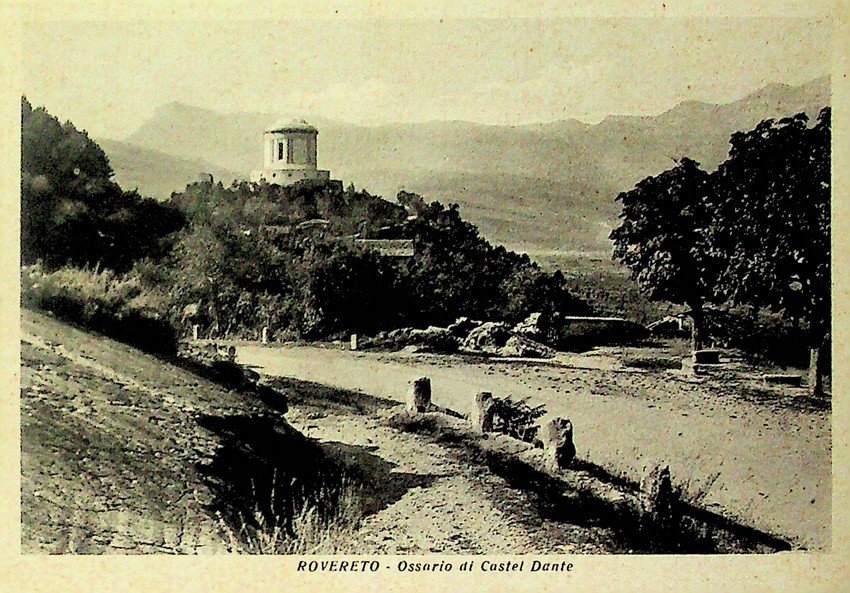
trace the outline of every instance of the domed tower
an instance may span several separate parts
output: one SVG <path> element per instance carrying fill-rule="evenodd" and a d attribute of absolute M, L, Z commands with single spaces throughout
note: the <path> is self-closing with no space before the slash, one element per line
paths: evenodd
<path fill-rule="evenodd" d="M 317 169 L 317 140 L 318 130 L 303 120 L 292 120 L 278 123 L 266 130 L 263 135 L 264 159 L 263 169 L 254 171 L 250 179 L 255 182 L 265 181 L 269 183 L 284 186 L 303 180 L 324 181 L 329 180 L 329 171 Z"/>

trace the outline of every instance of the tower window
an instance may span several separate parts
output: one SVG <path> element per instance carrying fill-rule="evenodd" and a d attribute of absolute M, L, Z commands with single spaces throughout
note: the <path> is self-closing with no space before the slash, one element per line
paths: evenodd
<path fill-rule="evenodd" d="M 278 145 L 278 149 L 277 160 L 283 160 L 284 156 L 284 143 L 279 141 Z"/>

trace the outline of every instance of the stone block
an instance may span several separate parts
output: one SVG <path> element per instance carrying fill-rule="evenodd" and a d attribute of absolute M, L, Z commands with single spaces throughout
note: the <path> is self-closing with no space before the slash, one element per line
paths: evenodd
<path fill-rule="evenodd" d="M 695 364 L 720 364 L 720 351 L 715 349 L 704 349 L 702 350 L 697 350 L 692 353 L 692 359 Z"/>
<path fill-rule="evenodd" d="M 495 406 L 495 402 L 491 392 L 479 392 L 475 398 L 475 404 L 472 413 L 471 419 L 473 427 L 479 433 L 484 434 L 493 430 L 493 425 Z"/>
<path fill-rule="evenodd" d="M 540 440 L 543 444 L 544 454 L 549 465 L 555 470 L 567 468 L 575 458 L 576 450 L 573 439 L 573 427 L 570 420 L 562 418 L 553 418 L 543 426 L 540 432 Z"/>
<path fill-rule="evenodd" d="M 408 395 L 407 406 L 408 411 L 412 413 L 423 413 L 429 410 L 431 403 L 431 385 L 429 377 L 420 377 L 412 382 Z"/>
<path fill-rule="evenodd" d="M 766 374 L 762 376 L 762 381 L 767 384 L 772 384 L 785 385 L 797 387 L 802 387 L 802 375 L 796 374 Z"/>

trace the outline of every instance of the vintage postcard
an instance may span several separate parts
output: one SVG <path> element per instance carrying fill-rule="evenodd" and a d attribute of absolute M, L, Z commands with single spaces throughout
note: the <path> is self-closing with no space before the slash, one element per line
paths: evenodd
<path fill-rule="evenodd" d="M 3 566 L 17 590 L 554 590 L 834 590 L 846 582 L 845 417 L 841 288 L 846 157 L 846 12 L 837 4 L 750 7 L 662 4 L 574 8 L 348 2 L 326 7 L 190 2 L 136 7 L 36 3 L 8 4 L 5 104 L 15 111 L 7 135 L 7 218 L 8 348 L 9 540 Z"/>

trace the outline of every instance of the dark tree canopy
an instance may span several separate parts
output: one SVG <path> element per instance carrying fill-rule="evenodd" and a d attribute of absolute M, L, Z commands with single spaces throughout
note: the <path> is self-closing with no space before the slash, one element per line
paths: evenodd
<path fill-rule="evenodd" d="M 162 239 L 182 226 L 183 218 L 176 210 L 165 207 L 134 192 L 125 192 L 111 180 L 113 172 L 106 156 L 99 146 L 69 122 L 62 124 L 42 108 L 34 108 L 22 97 L 21 180 L 21 255 L 23 264 L 41 260 L 50 268 L 70 263 L 77 265 L 99 265 L 124 270 L 142 256 L 160 256 L 169 247 Z"/>
<path fill-rule="evenodd" d="M 463 315 L 477 318 L 518 320 L 535 311 L 569 314 L 586 314 L 590 308 L 569 293 L 562 275 L 545 273 L 526 257 L 489 244 L 472 224 L 462 220 L 456 205 L 427 204 L 413 193 L 407 197 L 418 206 L 419 216 L 409 221 L 403 207 L 350 187 L 344 191 L 333 184 L 278 186 L 241 183 L 230 188 L 205 183 L 189 185 L 185 192 L 173 195 L 171 203 L 185 211 L 190 223 L 181 234 L 170 263 L 170 285 L 176 309 L 200 302 L 201 323 L 219 335 L 234 331 L 256 332 L 264 325 L 299 336 L 314 338 L 354 332 L 370 333 L 405 325 L 420 326 L 450 322 Z M 415 257 L 408 259 L 388 258 L 356 245 L 353 237 L 412 240 Z M 323 220 L 321 225 L 303 224 L 316 217 Z"/>
<path fill-rule="evenodd" d="M 828 330 L 830 314 L 830 142 L 830 111 L 827 107 L 821 112 L 815 125 L 809 128 L 807 116 L 803 113 L 777 121 L 767 119 L 750 132 L 733 134 L 729 158 L 716 171 L 711 201 L 717 219 L 712 240 L 716 253 L 728 261 L 719 279 L 718 291 L 736 302 L 764 306 L 812 324 L 816 341 Z"/>
<path fill-rule="evenodd" d="M 706 205 L 706 196 L 709 189 L 709 175 L 693 160 L 684 157 L 672 168 L 654 177 L 649 177 L 638 183 L 634 189 L 619 194 L 616 199 L 622 203 L 621 224 L 609 235 L 614 243 L 613 257 L 626 265 L 642 290 L 653 300 L 663 300 L 691 307 L 695 328 L 695 347 L 699 346 L 698 342 L 702 305 L 713 300 L 718 262 L 707 245 L 707 228 L 711 223 L 711 214 Z"/>

